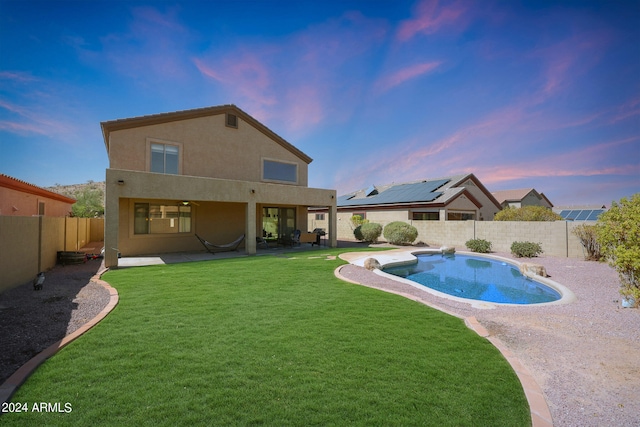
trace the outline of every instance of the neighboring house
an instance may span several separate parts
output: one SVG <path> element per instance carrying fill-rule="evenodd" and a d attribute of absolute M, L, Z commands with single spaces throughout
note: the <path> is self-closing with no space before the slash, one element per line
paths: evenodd
<path fill-rule="evenodd" d="M 554 206 L 543 193 L 538 193 L 534 188 L 525 188 L 527 189 L 504 190 L 492 192 L 492 194 L 500 204 L 502 208 L 512 207 L 515 208 L 520 208 L 526 206 L 543 206 L 550 209 Z"/>
<path fill-rule="evenodd" d="M 15 178 L 8 176 L 4 174 L 0 174 L 0 215 L 7 216 L 47 216 L 64 217 L 69 215 L 76 200 L 45 189 Z"/>
<path fill-rule="evenodd" d="M 500 205 L 473 173 L 448 177 L 403 183 L 372 186 L 338 197 L 337 210 L 340 224 L 348 224 L 351 217 L 357 215 L 372 222 L 387 223 L 393 221 L 422 221 L 491 220 L 500 209 Z M 310 215 L 310 220 L 316 220 L 316 224 L 320 227 L 323 211 L 317 210 Z M 344 235 L 350 235 L 349 230 L 342 230 Z"/>
<path fill-rule="evenodd" d="M 101 126 L 110 163 L 106 173 L 105 232 L 105 263 L 107 267 L 118 266 L 118 252 L 124 256 L 203 249 L 194 234 L 216 244 L 228 243 L 245 234 L 244 248 L 247 254 L 256 254 L 256 236 L 288 237 L 297 229 L 307 229 L 307 208 L 319 206 L 327 210 L 330 224 L 336 221 L 336 190 L 308 188 L 308 165 L 312 159 L 233 104 L 102 122 Z M 337 246 L 335 227 L 330 225 L 328 231 L 331 246 Z"/>

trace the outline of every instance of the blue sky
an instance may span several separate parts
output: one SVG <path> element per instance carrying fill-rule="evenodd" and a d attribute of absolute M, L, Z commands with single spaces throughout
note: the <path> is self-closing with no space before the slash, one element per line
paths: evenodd
<path fill-rule="evenodd" d="M 107 120 L 231 103 L 236 104 L 314 159 L 309 168 L 309 185 L 345 193 L 370 186 L 473 172 L 491 191 L 532 187 L 546 194 L 554 204 L 607 204 L 640 191 L 640 1 L 383 1 L 181 1 L 133 2 L 129 1 L 0 1 L 0 172 L 42 186 L 102 181 L 108 163 L 99 123 Z"/>

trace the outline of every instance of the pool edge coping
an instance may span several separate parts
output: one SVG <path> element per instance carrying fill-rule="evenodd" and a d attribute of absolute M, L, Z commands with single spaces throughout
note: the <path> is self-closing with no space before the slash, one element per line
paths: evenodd
<path fill-rule="evenodd" d="M 464 316 L 421 298 L 417 296 L 398 291 L 376 287 L 349 279 L 342 275 L 340 271 L 346 265 L 341 265 L 334 270 L 334 274 L 337 278 L 346 282 L 371 288 L 398 295 L 425 305 L 449 315 L 462 319 L 467 327 L 480 336 L 488 340 L 502 355 L 507 361 L 516 374 L 521 385 L 530 408 L 532 427 L 553 427 L 553 423 L 551 413 L 542 389 L 528 370 L 520 361 L 512 351 L 498 338 L 490 334 L 486 328 L 479 323 L 475 316 Z M 343 258 L 342 259 L 352 264 Z"/>
<path fill-rule="evenodd" d="M 427 254 L 443 254 L 448 253 L 496 260 L 508 263 L 520 269 L 522 263 L 518 261 L 496 255 L 464 251 L 444 252 L 445 248 L 413 249 L 398 249 L 381 252 L 361 252 L 341 254 L 340 258 L 354 265 L 363 266 L 367 258 L 375 258 L 381 266 L 373 270 L 376 274 L 407 285 L 415 287 L 438 297 L 462 303 L 468 304 L 477 309 L 492 309 L 498 307 L 507 307 L 511 306 L 520 307 L 532 306 L 536 307 L 569 304 L 577 300 L 575 294 L 567 287 L 551 279 L 526 271 L 522 274 L 527 277 L 555 290 L 562 296 L 559 300 L 549 302 L 530 304 L 519 304 L 491 302 L 459 297 L 441 292 L 407 279 L 384 272 L 383 268 L 405 265 L 417 262 L 416 255 Z M 362 255 L 357 257 L 352 257 L 353 254 Z"/>

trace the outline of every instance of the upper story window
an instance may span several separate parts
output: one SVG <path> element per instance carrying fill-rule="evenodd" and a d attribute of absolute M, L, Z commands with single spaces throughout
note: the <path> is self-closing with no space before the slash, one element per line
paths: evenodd
<path fill-rule="evenodd" d="M 174 145 L 165 144 L 152 142 L 150 145 L 151 154 L 150 171 L 153 172 L 168 174 L 178 174 L 179 156 L 179 147 Z"/>
<path fill-rule="evenodd" d="M 293 163 L 286 163 L 278 161 L 263 159 L 263 180 L 292 183 L 297 183 L 297 164 Z"/>

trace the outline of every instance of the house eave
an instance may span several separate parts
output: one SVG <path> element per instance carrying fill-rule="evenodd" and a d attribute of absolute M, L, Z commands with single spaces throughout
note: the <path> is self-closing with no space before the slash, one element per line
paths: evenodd
<path fill-rule="evenodd" d="M 308 164 L 312 162 L 313 159 L 245 112 L 238 107 L 232 104 L 208 107 L 142 116 L 101 122 L 101 127 L 104 141 L 107 152 L 109 155 L 109 138 L 111 132 L 178 121 L 194 119 L 222 114 L 231 111 L 274 141 L 297 156 Z"/>

